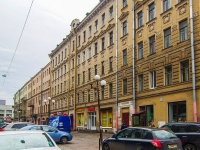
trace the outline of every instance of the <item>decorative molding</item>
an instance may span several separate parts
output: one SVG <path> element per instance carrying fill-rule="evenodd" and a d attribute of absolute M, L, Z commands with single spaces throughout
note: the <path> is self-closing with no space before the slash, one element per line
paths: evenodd
<path fill-rule="evenodd" d="M 130 14 L 129 13 L 128 11 L 126 12 L 122 12 L 122 13 L 118 19 L 121 21 Z"/>
<path fill-rule="evenodd" d="M 149 32 L 153 31 L 155 27 L 155 22 L 153 22 L 148 25 L 149 29 Z"/>
<path fill-rule="evenodd" d="M 170 16 L 171 12 L 170 12 L 162 17 L 163 19 L 163 23 L 165 24 L 170 21 Z"/>

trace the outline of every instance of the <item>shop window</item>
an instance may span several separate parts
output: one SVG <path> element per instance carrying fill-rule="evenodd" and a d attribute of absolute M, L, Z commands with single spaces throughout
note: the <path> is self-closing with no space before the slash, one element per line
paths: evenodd
<path fill-rule="evenodd" d="M 79 113 L 78 115 L 77 113 L 78 119 L 78 125 L 76 126 L 84 126 L 84 113 Z"/>
<path fill-rule="evenodd" d="M 169 110 L 168 114 L 169 118 L 169 122 L 185 122 L 186 120 L 186 101 L 180 101 L 182 102 L 177 102 L 169 103 L 168 106 L 169 107 L 168 110 Z"/>
<path fill-rule="evenodd" d="M 102 127 L 112 127 L 112 110 L 103 110 L 101 111 L 102 123 Z"/>

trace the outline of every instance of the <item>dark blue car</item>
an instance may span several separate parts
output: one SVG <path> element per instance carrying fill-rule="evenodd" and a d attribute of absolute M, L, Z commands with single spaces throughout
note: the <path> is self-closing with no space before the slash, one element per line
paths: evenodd
<path fill-rule="evenodd" d="M 103 141 L 102 148 L 104 150 L 182 150 L 182 144 L 180 140 L 173 132 L 169 130 L 169 131 L 156 128 L 135 127 L 130 127 L 132 128 L 127 128 L 109 138 L 108 138 Z"/>
<path fill-rule="evenodd" d="M 68 143 L 67 142 L 72 140 L 72 135 L 70 133 L 62 131 L 60 131 L 50 126 L 46 125 L 29 125 L 31 126 L 27 126 L 20 129 L 21 130 L 42 130 L 49 134 L 54 141 L 57 142 L 64 144 Z"/>

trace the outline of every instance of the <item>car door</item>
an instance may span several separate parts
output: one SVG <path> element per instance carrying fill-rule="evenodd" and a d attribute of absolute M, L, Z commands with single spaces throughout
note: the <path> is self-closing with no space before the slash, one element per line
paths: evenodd
<path fill-rule="evenodd" d="M 127 128 L 118 133 L 112 141 L 110 141 L 111 145 L 110 143 L 111 147 L 111 150 L 121 150 L 125 149 L 125 143 L 127 139 L 128 138 L 129 138 L 132 131 L 131 129 Z"/>
<path fill-rule="evenodd" d="M 174 124 L 176 125 L 172 125 L 171 128 L 171 129 L 177 136 L 181 141 L 183 146 L 184 144 L 185 146 L 185 142 L 186 144 L 188 139 L 187 134 L 187 124 Z"/>
<path fill-rule="evenodd" d="M 42 126 L 43 130 L 49 134 L 55 142 L 60 142 L 60 138 L 57 131 L 56 130 L 49 126 Z"/>
<path fill-rule="evenodd" d="M 198 126 L 196 125 L 188 125 L 188 129 L 187 127 L 188 131 L 187 139 L 188 143 L 192 143 L 193 144 L 198 148 L 200 149 L 200 130 Z"/>

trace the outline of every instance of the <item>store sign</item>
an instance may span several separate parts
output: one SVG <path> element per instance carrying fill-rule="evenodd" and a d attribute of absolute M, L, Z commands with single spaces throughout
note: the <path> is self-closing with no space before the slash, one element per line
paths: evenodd
<path fill-rule="evenodd" d="M 90 107 L 89 106 L 88 111 L 95 111 L 95 107 Z"/>

